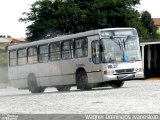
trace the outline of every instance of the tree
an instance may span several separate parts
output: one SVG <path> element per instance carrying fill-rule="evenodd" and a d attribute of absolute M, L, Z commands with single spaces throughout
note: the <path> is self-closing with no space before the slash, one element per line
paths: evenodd
<path fill-rule="evenodd" d="M 148 11 L 144 11 L 141 16 L 141 20 L 143 24 L 147 30 L 147 35 L 148 33 L 149 37 L 156 38 L 157 36 L 157 28 L 154 24 L 153 19 L 152 21 L 151 15 Z"/>
<path fill-rule="evenodd" d="M 52 37 L 59 35 L 79 32 L 94 29 L 104 28 L 111 27 L 136 27 L 141 34 L 145 34 L 145 29 L 142 24 L 139 17 L 140 17 L 139 12 L 132 7 L 136 5 L 137 4 L 139 4 L 140 0 L 124 0 L 111 0 L 87 0 L 89 1 L 83 0 L 39 0 L 32 5 L 29 13 L 24 13 L 25 17 L 20 19 L 21 22 L 32 22 L 30 23 L 32 24 L 27 27 L 27 39 L 30 41 Z"/>

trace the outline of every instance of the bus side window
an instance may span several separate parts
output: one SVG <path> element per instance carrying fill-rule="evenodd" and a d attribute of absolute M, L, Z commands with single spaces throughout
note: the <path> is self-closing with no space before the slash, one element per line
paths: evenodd
<path fill-rule="evenodd" d="M 92 47 L 92 59 L 93 63 L 98 64 L 100 63 L 100 45 L 98 40 L 94 41 L 93 41 L 91 45 Z"/>
<path fill-rule="evenodd" d="M 22 48 L 24 49 L 19 49 L 18 52 L 18 65 L 23 65 L 27 63 L 27 55 L 26 48 Z"/>
<path fill-rule="evenodd" d="M 28 55 L 28 63 L 32 64 L 33 63 L 37 63 L 37 47 L 29 47 L 27 51 Z"/>
<path fill-rule="evenodd" d="M 17 64 L 17 54 L 16 50 L 11 50 L 13 51 L 9 51 L 9 65 L 12 66 L 18 65 Z"/>
<path fill-rule="evenodd" d="M 75 44 L 74 57 L 76 58 L 87 57 L 88 55 L 88 42 L 86 38 L 83 38 L 75 40 Z"/>
<path fill-rule="evenodd" d="M 57 61 L 61 59 L 61 54 L 60 49 L 61 51 L 60 42 L 54 42 L 56 43 L 51 43 L 49 47 L 49 57 L 51 61 Z"/>
<path fill-rule="evenodd" d="M 73 57 L 73 42 L 71 39 L 70 41 L 62 42 L 62 59 L 65 59 L 63 60 L 68 59 L 72 59 Z"/>
<path fill-rule="evenodd" d="M 38 61 L 41 62 L 48 62 L 48 44 L 44 45 L 40 45 L 39 47 L 38 56 Z"/>

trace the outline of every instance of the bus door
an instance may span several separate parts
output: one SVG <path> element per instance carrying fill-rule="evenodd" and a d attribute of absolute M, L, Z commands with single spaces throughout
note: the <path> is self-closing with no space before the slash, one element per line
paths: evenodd
<path fill-rule="evenodd" d="M 90 49 L 91 51 L 90 50 L 91 56 L 90 54 L 91 59 L 90 57 L 91 61 L 90 59 L 91 63 L 90 61 L 91 65 L 91 72 L 93 77 L 92 80 L 93 83 L 102 82 L 102 78 L 101 67 L 101 58 L 100 49 L 100 45 L 99 36 L 97 35 L 98 36 L 94 36 L 88 37 L 89 43 L 91 47 Z"/>

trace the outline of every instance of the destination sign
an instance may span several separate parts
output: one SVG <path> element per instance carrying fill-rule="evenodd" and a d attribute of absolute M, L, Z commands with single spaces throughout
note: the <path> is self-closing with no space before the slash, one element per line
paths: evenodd
<path fill-rule="evenodd" d="M 109 30 L 101 31 L 100 33 L 101 37 L 105 37 L 114 36 L 128 36 L 137 35 L 136 31 L 132 29 L 130 30 L 126 29 L 128 30 Z"/>

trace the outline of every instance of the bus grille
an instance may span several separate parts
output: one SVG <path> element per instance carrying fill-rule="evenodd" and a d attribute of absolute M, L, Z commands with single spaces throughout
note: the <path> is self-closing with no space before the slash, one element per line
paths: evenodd
<path fill-rule="evenodd" d="M 120 74 L 125 73 L 133 73 L 134 69 L 118 69 L 120 70 L 116 70 L 115 69 L 116 73 Z"/>

